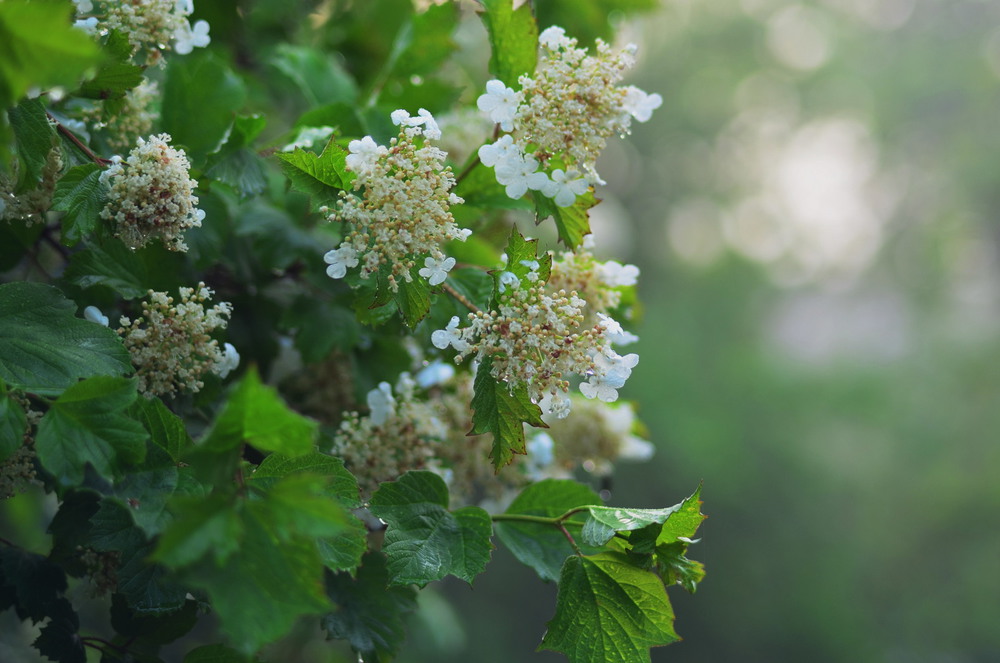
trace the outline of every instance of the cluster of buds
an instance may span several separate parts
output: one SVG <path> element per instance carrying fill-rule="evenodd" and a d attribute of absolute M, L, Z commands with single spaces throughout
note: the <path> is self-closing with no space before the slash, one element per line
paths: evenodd
<path fill-rule="evenodd" d="M 591 56 L 559 27 L 550 27 L 541 33 L 539 61 L 534 76 L 519 77 L 520 92 L 497 80 L 488 81 L 486 93 L 478 98 L 477 105 L 506 133 L 493 143 L 479 149 L 480 161 L 495 169 L 496 180 L 505 186 L 507 195 L 516 199 L 532 189 L 552 199 L 559 207 L 569 207 L 594 184 L 604 184 L 594 165 L 610 136 L 628 134 L 633 118 L 645 122 L 662 102 L 660 95 L 647 93 L 633 86 L 618 86 L 626 71 L 634 65 L 636 48 L 633 44 L 618 53 L 600 39 L 596 41 L 596 55 Z"/>
<path fill-rule="evenodd" d="M 389 271 L 387 278 L 390 289 L 398 292 L 399 279 L 412 283 L 414 269 L 422 257 L 417 275 L 427 279 L 430 286 L 443 283 L 456 261 L 443 253 L 439 245 L 450 240 L 465 240 L 472 232 L 458 228 L 449 207 L 464 201 L 449 191 L 456 185 L 451 169 L 443 164 L 447 155 L 429 142 L 442 136 L 432 115 L 422 108 L 418 116 L 412 117 L 404 110 L 393 111 L 391 118 L 401 131 L 387 147 L 379 145 L 369 136 L 350 142 L 346 168 L 355 174 L 354 190 L 364 189 L 360 197 L 346 192 L 329 220 L 350 224 L 352 228 L 338 248 L 326 253 L 327 273 L 333 279 L 344 278 L 348 269 L 361 265 L 360 276 L 365 279 L 387 267 Z"/>
<path fill-rule="evenodd" d="M 16 195 L 14 194 L 18 161 L 14 161 L 14 178 L 0 172 L 0 220 L 21 222 L 28 226 L 44 222 L 46 212 L 51 206 L 53 196 L 63 165 L 60 147 L 53 147 L 49 152 L 40 174 L 40 179 L 35 187 Z"/>
<path fill-rule="evenodd" d="M 147 55 L 146 65 L 162 64 L 162 51 L 172 48 L 178 54 L 189 54 L 196 47 L 205 47 L 210 43 L 209 24 L 203 20 L 199 20 L 192 26 L 188 18 L 194 11 L 193 0 L 141 0 L 98 2 L 105 7 L 103 15 L 94 8 L 94 0 L 73 0 L 77 13 L 76 27 L 92 34 L 106 33 L 115 29 L 127 37 L 134 53 L 145 50 Z"/>
<path fill-rule="evenodd" d="M 598 314 L 607 313 L 620 305 L 622 294 L 622 288 L 636 285 L 639 272 L 638 267 L 628 264 L 624 265 L 613 260 L 602 262 L 596 259 L 591 252 L 593 245 L 592 235 L 586 235 L 582 246 L 573 251 L 563 251 L 558 259 L 553 260 L 551 272 L 547 283 L 549 290 L 563 290 L 575 292 L 587 302 L 588 322 L 596 321 Z M 638 340 L 634 335 L 624 331 L 624 335 L 611 340 L 617 345 L 621 345 Z"/>
<path fill-rule="evenodd" d="M 613 463 L 620 460 L 644 461 L 649 459 L 654 451 L 652 444 L 636 434 L 637 422 L 633 406 L 629 402 L 611 405 L 573 395 L 573 415 L 561 420 L 547 416 L 548 429 L 535 434 L 547 435 L 553 442 L 554 456 L 552 474 L 557 476 L 558 470 L 568 474 L 579 467 L 596 475 L 610 474 Z"/>
<path fill-rule="evenodd" d="M 526 261 L 530 270 L 522 278 L 510 271 L 502 271 L 498 278 L 499 295 L 494 310 L 469 313 L 467 327 L 459 328 L 459 317 L 453 317 L 447 327 L 432 334 L 432 344 L 439 349 L 454 348 L 457 352 L 456 363 L 471 355 L 480 360 L 490 357 L 492 377 L 513 387 L 525 386 L 533 402 L 547 404 L 546 410 L 558 418 L 567 417 L 571 408 L 569 378 L 574 375 L 584 380 L 579 390 L 587 397 L 609 402 L 617 400 L 618 392 L 639 360 L 636 354 L 621 356 L 611 346 L 624 332 L 620 325 L 604 313 L 598 313 L 596 323 L 586 324 L 586 302 L 574 291 L 551 291 L 539 275 L 537 261 Z"/>
<path fill-rule="evenodd" d="M 193 227 L 199 227 L 206 214 L 196 207 L 200 199 L 192 193 L 198 182 L 189 177 L 190 164 L 184 151 L 168 146 L 171 138 L 167 133 L 145 139 L 138 137 L 136 146 L 125 160 L 118 156 L 112 157 L 112 165 L 100 175 L 109 188 L 107 202 L 101 213 L 102 218 L 112 221 L 116 224 L 115 234 L 132 249 L 144 246 L 158 235 L 169 250 L 186 251 L 187 247 L 182 238 L 182 232 Z"/>
<path fill-rule="evenodd" d="M 362 495 L 369 498 L 381 482 L 394 480 L 407 471 L 432 467 L 432 461 L 439 443 L 448 436 L 449 431 L 427 402 L 416 397 L 415 392 L 417 385 L 409 375 L 403 373 L 397 383 L 395 394 L 389 382 L 382 382 L 366 396 L 370 412 L 366 417 L 352 411 L 346 415 L 334 439 L 333 452 L 344 460 L 346 466 L 357 478 Z"/>
<path fill-rule="evenodd" d="M 137 139 L 149 133 L 158 115 L 155 109 L 155 103 L 160 93 L 156 82 L 144 79 L 139 85 L 126 93 L 119 103 L 115 105 L 111 113 L 108 104 L 99 104 L 82 114 L 83 119 L 91 123 L 94 128 L 106 130 L 108 145 L 117 150 L 126 148 L 135 143 Z"/>
<path fill-rule="evenodd" d="M 122 337 L 137 373 L 139 391 L 147 396 L 173 395 L 180 391 L 198 392 L 204 385 L 202 377 L 211 371 L 224 377 L 239 364 L 239 355 L 233 346 L 226 342 L 224 349 L 211 336 L 212 332 L 226 327 L 233 308 L 227 301 L 205 308 L 213 293 L 204 283 L 199 283 L 197 288 L 179 288 L 179 303 L 165 292 L 148 291 L 148 300 L 142 303 L 143 314 L 133 321 L 122 315 L 118 332 Z M 101 323 L 98 313 L 88 307 L 88 319 Z"/>

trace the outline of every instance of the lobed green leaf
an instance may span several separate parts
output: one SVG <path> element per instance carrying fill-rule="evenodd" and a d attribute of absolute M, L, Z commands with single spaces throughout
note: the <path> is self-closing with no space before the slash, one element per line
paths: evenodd
<path fill-rule="evenodd" d="M 420 585 L 452 575 L 471 583 L 475 576 L 483 571 L 490 558 L 492 526 L 489 514 L 477 507 L 465 507 L 453 512 L 448 511 L 448 489 L 441 477 L 429 471 L 409 471 L 396 481 L 383 483 L 372 497 L 370 507 L 373 514 L 388 523 L 382 550 L 386 555 L 392 585 L 416 584 Z"/>
<path fill-rule="evenodd" d="M 559 239 L 571 250 L 576 248 L 582 244 L 584 236 L 591 233 L 589 221 L 589 210 L 600 202 L 594 195 L 593 191 L 589 191 L 582 196 L 579 196 L 574 204 L 569 207 L 558 207 L 552 199 L 540 194 L 533 194 L 536 212 L 536 223 L 540 223 L 551 216 L 557 228 Z"/>
<path fill-rule="evenodd" d="M 530 75 L 534 72 L 537 60 L 538 36 L 538 27 L 532 13 L 532 3 L 525 2 L 518 9 L 514 10 L 514 0 L 479 0 L 482 6 L 481 17 L 487 29 L 491 46 L 491 55 L 489 67 L 492 74 L 509 86 L 514 86 L 522 74 Z"/>
<path fill-rule="evenodd" d="M 473 427 L 469 434 L 474 435 L 489 433 L 493 434 L 493 442 L 490 456 L 496 471 L 513 461 L 514 454 L 526 454 L 526 444 L 523 423 L 542 428 L 548 427 L 542 419 L 540 408 L 532 402 L 524 385 L 513 387 L 497 380 L 491 375 L 492 359 L 486 356 L 479 364 L 474 382 L 474 394 L 471 406 L 473 410 Z"/>
<path fill-rule="evenodd" d="M 85 236 L 95 231 L 100 222 L 100 214 L 106 203 L 106 191 L 100 180 L 102 169 L 97 165 L 91 163 L 73 167 L 64 174 L 57 184 L 52 201 L 52 209 L 64 212 L 61 222 L 61 239 L 65 244 L 72 246 Z"/>
<path fill-rule="evenodd" d="M 76 305 L 54 287 L 34 282 L 16 282 L 0 285 L 0 378 L 12 387 L 46 396 L 55 396 L 81 378 L 99 375 L 120 375 L 132 371 L 128 353 L 115 333 L 106 327 L 75 317 Z"/>
<path fill-rule="evenodd" d="M 662 581 L 655 573 L 636 567 L 623 552 L 605 552 L 591 556 L 571 556 L 565 561 L 560 576 L 556 612 L 539 648 L 562 652 L 574 663 L 650 663 L 649 648 L 668 644 L 680 640 L 673 628 L 674 614 Z"/>
<path fill-rule="evenodd" d="M 135 380 L 103 376 L 97 376 L 72 385 L 52 404 L 39 424 L 35 445 L 38 458 L 43 467 L 64 485 L 80 485 L 88 463 L 102 478 L 111 479 L 121 475 L 125 466 L 141 462 L 145 458 L 147 433 L 141 424 L 127 416 L 126 411 L 137 397 Z"/>

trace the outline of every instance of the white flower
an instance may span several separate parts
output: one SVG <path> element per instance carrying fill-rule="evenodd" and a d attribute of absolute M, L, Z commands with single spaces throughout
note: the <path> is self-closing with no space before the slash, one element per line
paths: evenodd
<path fill-rule="evenodd" d="M 497 164 L 495 168 L 495 175 L 498 182 L 504 185 L 506 194 L 513 199 L 519 199 L 529 190 L 543 190 L 550 182 L 547 174 L 543 172 L 538 172 L 539 162 L 530 155 L 521 155 L 517 153 L 511 153 L 504 161 Z"/>
<path fill-rule="evenodd" d="M 635 342 L 639 340 L 637 336 L 624 330 L 619 323 L 609 316 L 601 312 L 597 312 L 597 316 L 601 325 L 605 330 L 604 335 L 613 345 L 626 345 Z"/>
<path fill-rule="evenodd" d="M 210 42 L 209 31 L 210 27 L 207 21 L 203 20 L 198 20 L 192 27 L 185 19 L 180 25 L 174 35 L 175 42 L 174 47 L 174 51 L 179 54 L 190 54 L 195 47 L 206 47 Z"/>
<path fill-rule="evenodd" d="M 647 461 L 654 455 L 655 449 L 654 445 L 650 442 L 633 435 L 628 435 L 621 439 L 619 450 L 619 458 L 623 460 L 642 461 Z"/>
<path fill-rule="evenodd" d="M 324 256 L 324 261 L 330 265 L 326 270 L 328 277 L 336 279 L 343 278 L 346 274 L 347 268 L 358 266 L 358 256 L 356 250 L 351 246 L 347 244 L 342 244 L 339 248 L 327 252 Z"/>
<path fill-rule="evenodd" d="M 509 271 L 504 271 L 499 275 L 498 282 L 498 291 L 502 293 L 506 292 L 507 286 L 519 285 L 521 280 L 513 273 Z"/>
<path fill-rule="evenodd" d="M 605 402 L 612 402 L 618 399 L 617 390 L 623 387 L 632 370 L 637 364 L 639 358 L 637 354 L 632 354 L 621 356 L 611 350 L 610 354 L 599 353 L 594 356 L 595 372 L 589 377 L 587 382 L 581 383 L 580 390 L 583 395 L 588 398 L 596 398 Z"/>
<path fill-rule="evenodd" d="M 577 197 L 587 192 L 588 182 L 576 171 L 565 172 L 559 168 L 552 172 L 551 180 L 541 192 L 546 196 L 552 198 L 558 207 L 571 207 L 575 202 Z"/>
<path fill-rule="evenodd" d="M 451 256 L 439 261 L 432 257 L 427 257 L 424 262 L 425 266 L 418 271 L 419 275 L 427 278 L 430 285 L 437 285 L 442 283 L 446 280 L 448 272 L 456 265 L 456 259 Z"/>
<path fill-rule="evenodd" d="M 550 50 L 556 50 L 563 47 L 569 47 L 573 44 L 570 39 L 566 37 L 564 28 L 556 26 L 551 26 L 540 33 L 539 38 L 539 44 Z"/>
<path fill-rule="evenodd" d="M 498 139 L 495 143 L 481 146 L 478 151 L 478 155 L 482 163 L 488 167 L 492 167 L 507 160 L 512 154 L 520 156 L 520 152 L 518 148 L 514 146 L 513 139 L 509 134 L 505 134 Z"/>
<path fill-rule="evenodd" d="M 176 0 L 175 5 L 175 12 L 185 15 L 189 15 L 194 12 L 193 0 Z"/>
<path fill-rule="evenodd" d="M 214 372 L 221 378 L 226 378 L 230 372 L 234 370 L 239 366 L 240 360 L 240 355 L 234 346 L 227 341 L 224 345 L 224 351 L 222 359 L 215 367 Z"/>
<path fill-rule="evenodd" d="M 437 140 L 441 138 L 441 131 L 436 121 L 430 112 L 423 108 L 418 109 L 418 117 L 411 117 L 407 111 L 403 109 L 398 109 L 389 114 L 394 125 L 411 126 L 411 127 L 424 126 L 422 132 L 425 137 L 432 140 Z"/>
<path fill-rule="evenodd" d="M 453 316 L 447 326 L 444 330 L 437 330 L 432 333 L 431 340 L 433 345 L 439 349 L 446 349 L 450 346 L 454 347 L 457 352 L 464 352 L 470 348 L 469 343 L 462 338 L 461 331 L 457 328 L 460 321 L 459 316 Z"/>
<path fill-rule="evenodd" d="M 388 154 L 388 149 L 375 143 L 371 136 L 366 136 L 359 140 L 352 140 L 348 145 L 349 154 L 346 158 L 346 168 L 350 171 L 362 176 L 370 174 L 373 170 L 379 158 Z"/>
<path fill-rule="evenodd" d="M 367 395 L 367 403 L 370 410 L 370 419 L 373 424 L 377 426 L 382 426 L 389 418 L 395 414 L 395 409 L 396 401 L 392 394 L 391 385 L 387 382 L 381 382 L 376 389 L 371 390 Z"/>
<path fill-rule="evenodd" d="M 434 386 L 443 384 L 449 381 L 455 374 L 455 368 L 449 364 L 436 359 L 418 372 L 415 379 L 417 384 L 424 389 Z"/>
<path fill-rule="evenodd" d="M 653 111 L 661 106 L 663 101 L 661 95 L 657 94 L 648 94 L 642 90 L 633 86 L 626 87 L 626 94 L 622 102 L 622 108 L 640 122 L 645 122 L 649 120 Z"/>
<path fill-rule="evenodd" d="M 98 19 L 94 16 L 83 19 L 79 19 L 74 22 L 73 27 L 74 27 L 92 35 L 97 33 Z"/>
<path fill-rule="evenodd" d="M 283 152 L 291 152 L 298 148 L 310 148 L 318 141 L 322 141 L 327 139 L 334 133 L 334 127 L 328 126 L 322 126 L 318 127 L 303 127 L 298 133 L 291 143 L 287 144 L 279 150 Z M 349 154 L 348 160 L 351 158 Z"/>
<path fill-rule="evenodd" d="M 94 306 L 87 306 L 84 310 L 84 318 L 88 321 L 102 325 L 106 327 L 109 325 L 109 321 L 108 317 L 104 315 L 100 309 Z"/>
<path fill-rule="evenodd" d="M 631 286 L 636 285 L 639 272 L 638 266 L 630 265 L 622 265 L 615 261 L 611 260 L 604 263 L 597 263 L 596 268 L 599 277 L 604 284 L 610 287 L 614 287 Z"/>
<path fill-rule="evenodd" d="M 486 87 L 486 93 L 477 98 L 477 105 L 480 110 L 487 113 L 492 121 L 498 123 L 504 131 L 512 131 L 514 118 L 522 96 L 511 88 L 506 87 L 502 81 L 494 79 L 487 82 Z"/>

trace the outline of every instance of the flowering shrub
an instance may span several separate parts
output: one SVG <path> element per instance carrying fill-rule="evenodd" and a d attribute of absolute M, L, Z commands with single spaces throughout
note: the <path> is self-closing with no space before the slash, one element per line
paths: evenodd
<path fill-rule="evenodd" d="M 621 390 L 639 363 L 630 326 L 639 269 L 600 257 L 588 220 L 601 183 L 595 160 L 608 141 L 649 117 L 662 99 L 621 83 L 635 61 L 636 47 L 583 46 L 560 26 L 540 30 L 531 5 L 502 0 L 412 7 L 389 28 L 380 21 L 399 1 L 298 16 L 276 0 L 262 2 L 259 11 L 188 0 L 0 2 L 0 41 L 27 58 L 14 69 L 0 62 L 0 107 L 4 108 L 0 182 L 0 499 L 21 499 L 46 522 L 52 545 L 15 531 L 0 538 L 0 605 L 41 628 L 33 646 L 50 660 L 78 662 L 93 648 L 107 661 L 159 660 L 161 646 L 178 638 L 188 660 L 245 661 L 290 635 L 299 619 L 312 618 L 364 660 L 386 660 L 399 651 L 418 588 L 451 575 L 471 583 L 489 564 L 493 537 L 560 592 L 542 644 L 577 661 L 649 661 L 649 648 L 677 640 L 667 586 L 694 590 L 705 571 L 685 556 L 702 519 L 698 491 L 671 508 L 635 509 L 611 506 L 592 488 L 621 461 L 648 459 L 653 451 Z M 82 629 L 70 586 L 80 581 L 104 596 L 111 614 L 102 635 Z M 490 80 L 466 67 L 452 34 L 479 26 L 491 45 Z M 185 637 L 209 610 L 196 639 Z"/>

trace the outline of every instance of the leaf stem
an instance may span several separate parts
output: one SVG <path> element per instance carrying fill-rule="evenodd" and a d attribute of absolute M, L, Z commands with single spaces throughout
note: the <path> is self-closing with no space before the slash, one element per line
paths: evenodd
<path fill-rule="evenodd" d="M 47 112 L 46 114 L 50 122 L 54 123 L 56 130 L 71 142 L 89 158 L 97 164 L 104 167 L 111 163 L 111 159 L 105 159 L 98 156 L 88 147 L 69 129 L 61 123 L 53 116 Z"/>
<path fill-rule="evenodd" d="M 481 163 L 479 156 L 477 155 L 475 159 L 471 162 L 469 164 L 455 179 L 455 184 L 456 186 L 462 182 L 472 171 L 477 165 Z"/>

